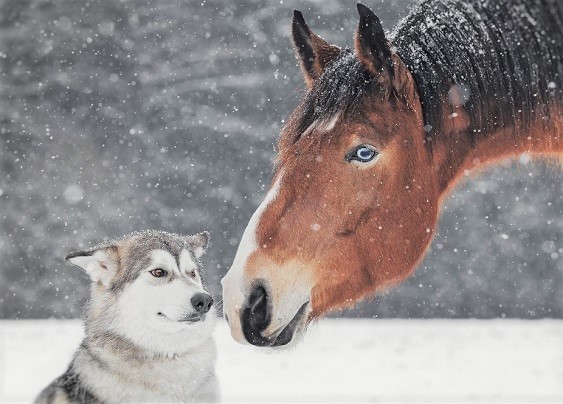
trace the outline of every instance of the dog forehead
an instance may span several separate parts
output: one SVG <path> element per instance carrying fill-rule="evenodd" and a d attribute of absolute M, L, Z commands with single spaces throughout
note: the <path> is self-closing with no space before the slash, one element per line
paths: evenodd
<path fill-rule="evenodd" d="M 143 232 L 135 233 L 130 237 L 127 238 L 120 243 L 123 250 L 128 251 L 132 258 L 139 258 L 145 256 L 150 256 L 150 253 L 155 250 L 163 250 L 167 251 L 174 256 L 179 256 L 180 252 L 187 247 L 186 242 L 179 237 L 164 232 L 150 231 L 145 231 Z"/>
<path fill-rule="evenodd" d="M 161 249 L 157 249 L 150 252 L 151 261 L 150 266 L 161 267 L 164 269 L 170 270 L 180 275 L 186 275 L 194 270 L 198 270 L 198 263 L 194 258 L 192 252 L 187 249 L 182 249 L 179 254 L 174 254 L 170 251 Z"/>
<path fill-rule="evenodd" d="M 180 253 L 179 260 L 180 267 L 182 270 L 189 271 L 198 268 L 198 264 L 194 257 L 193 253 L 187 249 L 183 249 Z"/>
<path fill-rule="evenodd" d="M 169 251 L 162 249 L 158 249 L 152 250 L 149 254 L 151 258 L 151 264 L 161 266 L 171 269 L 177 268 L 178 264 L 178 257 L 174 255 Z"/>
<path fill-rule="evenodd" d="M 172 233 L 150 230 L 135 233 L 123 239 L 118 243 L 121 259 L 121 265 L 125 274 L 124 278 L 128 280 L 132 280 L 146 268 L 150 266 L 156 267 L 161 266 L 181 275 L 189 274 L 193 270 L 199 270 L 200 266 L 194 255 L 194 251 L 188 243 L 185 238 Z M 158 251 L 156 255 L 152 253 Z"/>

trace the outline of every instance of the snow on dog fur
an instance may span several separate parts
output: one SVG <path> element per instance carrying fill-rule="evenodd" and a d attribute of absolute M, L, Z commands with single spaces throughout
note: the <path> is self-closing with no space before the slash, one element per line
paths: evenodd
<path fill-rule="evenodd" d="M 205 232 L 190 236 L 184 236 L 158 231 L 143 231 L 92 249 L 69 254 L 66 258 L 69 262 L 84 269 L 92 280 L 90 300 L 85 318 L 85 337 L 67 371 L 44 390 L 37 399 L 39 403 L 93 402 L 113 403 L 150 401 L 155 402 L 218 401 L 218 387 L 214 369 L 216 358 L 216 350 L 212 335 L 216 316 L 212 298 L 203 288 L 200 273 L 201 267 L 198 260 L 208 247 L 209 234 Z"/>

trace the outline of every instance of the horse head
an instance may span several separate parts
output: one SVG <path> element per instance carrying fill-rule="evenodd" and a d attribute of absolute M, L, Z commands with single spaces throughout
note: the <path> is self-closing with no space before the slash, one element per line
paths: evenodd
<path fill-rule="evenodd" d="M 437 221 L 439 192 L 427 145 L 421 107 L 412 77 L 386 38 L 379 20 L 371 10 L 359 3 L 360 20 L 355 35 L 354 49 L 342 49 L 329 43 L 311 31 L 300 12 L 295 11 L 292 28 L 293 41 L 308 90 L 282 131 L 279 143 L 279 152 L 271 188 L 244 231 L 233 265 L 222 281 L 224 293 L 224 312 L 235 340 L 262 346 L 285 345 L 303 333 L 310 321 L 330 310 L 351 306 L 358 301 L 401 281 L 413 271 L 429 244 Z"/>

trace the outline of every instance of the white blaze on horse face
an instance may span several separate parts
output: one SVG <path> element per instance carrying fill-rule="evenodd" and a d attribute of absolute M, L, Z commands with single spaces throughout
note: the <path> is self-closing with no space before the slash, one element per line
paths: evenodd
<path fill-rule="evenodd" d="M 224 312 L 228 317 L 232 335 L 234 339 L 240 342 L 245 342 L 242 332 L 240 320 L 240 310 L 245 299 L 245 293 L 244 270 L 249 256 L 258 249 L 256 231 L 262 215 L 267 206 L 277 197 L 284 173 L 280 173 L 275 183 L 270 190 L 261 204 L 253 214 L 242 236 L 233 264 L 221 282 L 223 289 Z"/>
<path fill-rule="evenodd" d="M 338 113 L 333 116 L 334 117 L 329 118 L 325 118 L 321 120 L 317 120 L 312 123 L 301 135 L 301 137 L 305 137 L 311 133 L 312 131 L 317 130 L 323 133 L 327 133 L 333 129 L 340 118 L 340 114 Z"/>
<path fill-rule="evenodd" d="M 300 136 L 302 137 L 306 137 L 307 136 L 317 127 L 319 123 L 318 121 L 315 121 L 309 125 L 310 126 L 306 128 Z"/>
<path fill-rule="evenodd" d="M 322 121 L 318 126 L 320 131 L 324 133 L 331 131 L 334 128 L 340 117 L 340 113 L 336 113 L 332 118 L 328 118 Z"/>

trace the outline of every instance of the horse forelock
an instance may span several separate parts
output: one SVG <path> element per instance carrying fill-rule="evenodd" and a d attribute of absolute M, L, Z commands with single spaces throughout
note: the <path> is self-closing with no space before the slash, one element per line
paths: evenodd
<path fill-rule="evenodd" d="M 315 128 L 317 133 L 321 136 L 330 131 L 339 119 L 345 119 L 355 114 L 361 114 L 364 109 L 360 107 L 363 101 L 370 95 L 375 94 L 380 87 L 376 79 L 372 77 L 368 71 L 361 63 L 350 49 L 344 49 L 338 58 L 327 67 L 319 79 L 315 81 L 312 88 L 305 96 L 292 115 L 281 140 L 284 144 L 295 144 L 301 139 L 311 134 Z"/>

